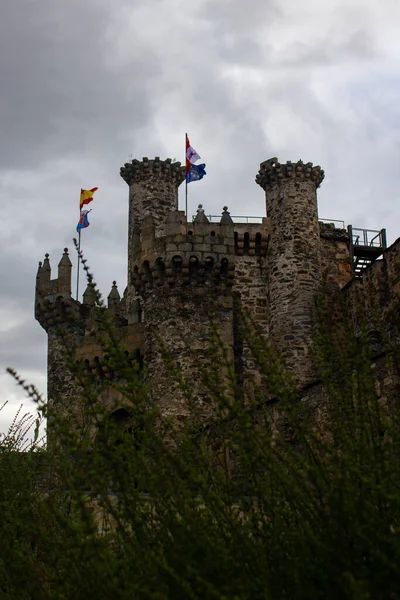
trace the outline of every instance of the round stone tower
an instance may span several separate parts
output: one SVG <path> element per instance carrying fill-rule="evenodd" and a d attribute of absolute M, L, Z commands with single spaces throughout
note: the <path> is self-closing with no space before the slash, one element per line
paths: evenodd
<path fill-rule="evenodd" d="M 267 215 L 271 220 L 271 235 L 268 252 L 269 334 L 273 343 L 282 354 L 297 383 L 303 385 L 313 380 L 315 373 L 310 352 L 314 326 L 313 319 L 314 303 L 321 281 L 321 255 L 316 190 L 320 185 L 324 177 L 324 171 L 318 166 L 302 162 L 281 164 L 274 158 L 262 163 L 255 181 L 265 190 Z"/>
<path fill-rule="evenodd" d="M 172 163 L 171 159 L 162 160 L 158 157 L 150 160 L 146 157 L 141 161 L 135 159 L 123 166 L 120 171 L 121 176 L 129 186 L 128 264 L 128 283 L 133 271 L 133 262 L 141 247 L 141 236 L 146 217 L 150 217 L 155 228 L 155 236 L 160 237 L 164 236 L 167 217 L 170 212 L 178 210 L 178 188 L 185 178 L 185 167 L 179 162 Z"/>

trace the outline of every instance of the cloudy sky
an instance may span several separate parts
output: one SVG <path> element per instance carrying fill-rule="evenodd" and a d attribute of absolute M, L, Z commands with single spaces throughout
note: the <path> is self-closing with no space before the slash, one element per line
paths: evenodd
<path fill-rule="evenodd" d="M 207 164 L 207 177 L 189 187 L 189 211 L 192 215 L 200 201 L 208 213 L 219 214 L 226 203 L 232 214 L 265 215 L 263 192 L 253 181 L 260 162 L 275 155 L 281 160 L 309 160 L 325 168 L 326 177 L 319 192 L 319 215 L 374 229 L 386 227 L 390 244 L 400 235 L 400 39 L 398 33 L 400 6 L 399 0 L 196 0 L 29 0 L 3 1 L 0 13 L 0 246 L 0 400 L 10 402 L 0 413 L 0 430 L 5 428 L 25 397 L 4 370 L 13 365 L 28 380 L 46 390 L 46 335 L 32 315 L 37 262 L 48 252 L 55 269 L 65 245 L 71 249 L 77 221 L 80 188 L 99 187 L 91 210 L 91 226 L 83 232 L 83 248 L 102 291 L 106 297 L 115 278 L 122 293 L 126 284 L 128 187 L 119 176 L 119 167 L 131 157 L 156 156 L 184 159 L 184 131 Z"/>

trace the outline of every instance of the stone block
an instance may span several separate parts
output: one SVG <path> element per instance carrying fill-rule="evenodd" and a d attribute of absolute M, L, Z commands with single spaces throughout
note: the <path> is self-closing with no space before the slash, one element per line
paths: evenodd
<path fill-rule="evenodd" d="M 213 245 L 213 251 L 219 254 L 224 254 L 229 253 L 229 249 L 224 245 Z"/>
<path fill-rule="evenodd" d="M 194 247 L 194 244 L 187 242 L 185 242 L 178 244 L 178 246 L 177 246 L 180 252 L 189 252 L 193 251 Z"/>
<path fill-rule="evenodd" d="M 204 243 L 202 244 L 198 244 L 195 246 L 195 250 L 199 252 L 211 252 L 211 251 L 215 252 L 215 250 L 216 246 L 209 243 Z"/>

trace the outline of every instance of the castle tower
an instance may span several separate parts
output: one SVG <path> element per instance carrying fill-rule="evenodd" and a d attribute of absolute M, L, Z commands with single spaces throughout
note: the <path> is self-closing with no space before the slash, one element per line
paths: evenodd
<path fill-rule="evenodd" d="M 75 347 L 80 337 L 75 332 L 79 317 L 79 303 L 71 298 L 71 283 L 72 265 L 66 247 L 58 266 L 58 277 L 51 280 L 51 269 L 49 255 L 45 254 L 45 260 L 39 266 L 36 282 L 35 305 L 35 317 L 46 331 L 48 335 L 48 348 L 47 395 L 48 399 L 47 426 L 49 448 L 55 442 L 52 434 L 54 414 L 63 414 L 65 409 L 75 405 L 79 393 L 75 381 L 68 368 L 68 359 L 65 339 L 58 334 L 61 326 L 65 336 L 69 334 L 68 343 L 69 348 Z"/>
<path fill-rule="evenodd" d="M 147 371 L 152 393 L 164 417 L 171 417 L 183 425 L 189 414 L 189 398 L 204 419 L 211 409 L 203 382 L 204 370 L 211 365 L 210 344 L 213 328 L 217 323 L 224 342 L 233 351 L 233 308 L 232 289 L 234 269 L 234 227 L 225 210 L 220 224 L 210 224 L 201 206 L 186 236 L 186 219 L 183 211 L 178 211 L 178 187 L 184 178 L 184 168 L 178 163 L 172 164 L 170 160 L 163 161 L 155 160 L 132 161 L 121 169 L 121 175 L 130 187 L 129 260 L 128 302 L 141 317 L 143 329 L 143 347 Z M 174 382 L 171 364 L 167 363 L 165 351 L 170 354 L 187 386 L 187 395 Z"/>
<path fill-rule="evenodd" d="M 314 378 L 315 374 L 310 353 L 313 331 L 313 312 L 315 298 L 321 283 L 321 247 L 316 192 L 324 177 L 324 173 L 319 166 L 313 167 L 312 163 L 303 164 L 303 162 L 280 164 L 275 157 L 262 163 L 255 180 L 265 191 L 267 216 L 271 221 L 271 236 L 268 251 L 268 294 L 269 316 L 269 337 L 284 357 L 298 384 L 306 384 Z"/>
<path fill-rule="evenodd" d="M 165 232 L 165 226 L 168 214 L 172 211 L 178 211 L 178 188 L 185 178 L 185 169 L 180 162 L 172 163 L 171 159 L 162 160 L 158 157 L 151 160 L 145 157 L 142 161 L 135 159 L 123 166 L 120 171 L 121 176 L 129 186 L 128 264 L 128 282 L 131 281 L 133 270 L 133 262 L 140 248 L 140 240 L 146 216 L 154 225 L 156 237 L 162 237 Z"/>

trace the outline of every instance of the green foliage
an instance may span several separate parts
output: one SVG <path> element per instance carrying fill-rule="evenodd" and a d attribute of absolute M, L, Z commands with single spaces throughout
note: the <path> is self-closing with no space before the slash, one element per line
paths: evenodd
<path fill-rule="evenodd" d="M 243 335 L 263 378 L 252 397 L 239 385 L 216 326 L 210 348 L 214 366 L 203 377 L 215 409 L 206 428 L 193 408 L 189 426 L 183 430 L 161 419 L 141 372 L 132 367 L 98 295 L 98 317 L 104 333 L 102 342 L 115 375 L 106 385 L 119 393 L 118 407 L 124 409 L 121 419 L 110 418 L 113 406 L 105 410 L 101 400 L 104 384 L 92 382 L 77 368 L 73 351 L 65 340 L 65 352 L 80 388 L 86 418 L 79 419 L 74 407 L 51 417 L 57 440 L 47 452 L 34 445 L 21 455 L 11 445 L 0 448 L 0 597 L 6 599 L 200 599 L 333 599 L 375 600 L 400 598 L 400 500 L 399 477 L 400 426 L 396 398 L 384 403 L 378 397 L 369 341 L 363 330 L 356 335 L 341 306 L 338 321 L 324 296 L 318 307 L 319 328 L 315 340 L 315 359 L 324 386 L 313 385 L 302 398 L 281 362 L 245 314 L 242 320 Z M 172 375 L 190 404 L 190 385 L 182 377 L 168 348 L 163 349 Z M 35 389 L 27 388 L 42 410 L 46 409 Z"/>

